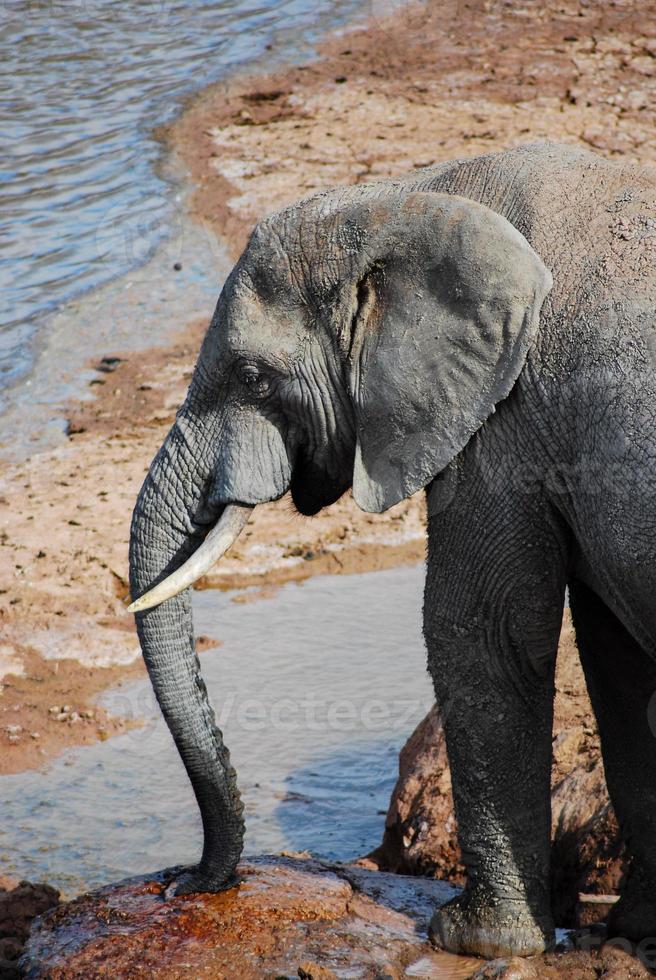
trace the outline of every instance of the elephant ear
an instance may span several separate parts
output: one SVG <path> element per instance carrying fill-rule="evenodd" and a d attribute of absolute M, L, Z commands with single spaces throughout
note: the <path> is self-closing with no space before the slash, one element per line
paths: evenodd
<path fill-rule="evenodd" d="M 540 308 L 552 284 L 550 273 L 522 235 L 506 219 L 477 202 L 450 195 L 411 192 L 356 207 L 347 220 L 357 230 L 362 261 L 357 282 L 353 284 L 345 339 L 357 432 L 352 495 L 364 511 L 381 512 L 426 485 L 451 462 L 510 391 L 520 373 L 537 330 Z"/>

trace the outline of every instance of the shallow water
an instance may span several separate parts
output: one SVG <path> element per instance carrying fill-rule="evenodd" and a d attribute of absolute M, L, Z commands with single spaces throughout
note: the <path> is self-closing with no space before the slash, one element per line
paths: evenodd
<path fill-rule="evenodd" d="M 104 355 L 127 352 L 165 345 L 178 330 L 198 319 L 209 322 L 223 281 L 230 267 L 223 245 L 212 232 L 187 219 L 181 209 L 175 217 L 172 234 L 160 244 L 147 263 L 65 304 L 63 308 L 50 316 L 29 376 L 13 387 L 0 391 L 0 458 L 13 461 L 66 442 L 66 406 L 72 400 L 93 397 L 89 384 L 97 375 L 92 366 Z M 182 266 L 180 271 L 172 271 L 175 262 Z"/>
<path fill-rule="evenodd" d="M 246 806 L 247 854 L 304 849 L 335 859 L 347 859 L 364 854 L 381 842 L 385 813 L 397 774 L 398 750 L 433 701 L 420 629 L 423 568 L 416 567 L 350 576 L 323 577 L 283 587 L 274 598 L 244 603 L 231 601 L 245 593 L 195 593 L 195 628 L 222 641 L 223 645 L 202 655 L 204 676 L 239 777 Z M 51 882 L 69 894 L 122 877 L 196 859 L 200 849 L 200 827 L 195 803 L 179 759 L 145 681 L 105 695 L 104 702 L 117 712 L 147 719 L 146 727 L 99 745 L 72 752 L 42 773 L 29 772 L 1 778 L 0 866 L 5 874 Z"/>
<path fill-rule="evenodd" d="M 180 109 L 182 96 L 247 65 L 271 67 L 278 60 L 307 55 L 322 33 L 356 16 L 367 17 L 379 0 L 325 0 L 320 5 L 307 0 L 132 0 L 128 4 L 104 0 L 13 0 L 0 4 L 0 357 L 0 389 L 24 376 L 33 361 L 36 336 L 47 312 L 80 292 L 141 264 L 168 229 L 173 209 L 170 187 L 159 167 L 161 148 L 153 136 L 152 129 Z"/>

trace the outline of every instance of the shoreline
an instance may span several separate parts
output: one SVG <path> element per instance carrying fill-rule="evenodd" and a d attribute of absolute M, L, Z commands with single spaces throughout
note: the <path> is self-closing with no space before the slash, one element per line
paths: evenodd
<path fill-rule="evenodd" d="M 319 59 L 262 74 L 243 74 L 209 87 L 191 100 L 178 118 L 159 130 L 167 145 L 185 165 L 192 187 L 187 204 L 190 217 L 236 259 L 256 218 L 335 183 L 368 181 L 458 156 L 470 156 L 545 137 L 582 144 L 614 157 L 646 163 L 656 161 L 656 27 L 649 36 L 646 12 L 607 8 L 597 0 L 587 6 L 554 4 L 516 11 L 475 3 L 466 8 L 401 7 L 388 18 L 342 30 L 319 46 Z M 138 351 L 108 350 L 81 374 L 94 398 L 71 403 L 66 410 L 66 442 L 6 468 L 0 479 L 0 562 L 2 568 L 0 678 L 0 774 L 40 766 L 65 749 L 122 730 L 120 720 L 105 717 L 92 700 L 102 689 L 142 672 L 133 622 L 125 613 L 128 527 L 132 506 L 145 471 L 183 397 L 207 321 L 195 319 L 167 345 Z M 298 516 L 287 500 L 260 508 L 239 544 L 200 586 L 225 588 L 258 587 L 266 594 L 283 582 L 326 573 L 349 573 L 421 561 L 424 553 L 423 494 L 381 515 L 363 514 L 348 496 L 312 520 Z M 68 718 L 60 722 L 50 708 L 69 706 Z M 201 650 L 217 641 L 202 637 Z"/>
<path fill-rule="evenodd" d="M 393 15 L 324 41 L 319 60 L 268 73 L 245 75 L 209 86 L 161 134 L 188 168 L 194 190 L 189 203 L 192 217 L 211 226 L 225 241 L 233 260 L 238 257 L 256 220 L 303 197 L 337 184 L 367 182 L 451 159 L 474 156 L 541 139 L 575 143 L 612 157 L 640 163 L 656 161 L 656 24 L 650 26 L 648 12 L 608 8 L 598 0 L 584 5 L 574 2 L 566 8 L 552 0 L 539 8 L 512 10 L 478 0 L 461 10 L 457 3 L 438 8 L 411 2 Z"/>
<path fill-rule="evenodd" d="M 48 265 L 48 288 L 39 290 L 36 283 L 27 281 L 26 294 L 8 292 L 12 329 L 7 346 L 0 351 L 5 384 L 0 390 L 0 414 L 10 411 L 12 424 L 23 417 L 12 409 L 16 400 L 25 402 L 28 410 L 45 399 L 53 405 L 53 391 L 60 388 L 58 373 L 68 373 L 66 363 L 57 363 L 57 370 L 34 379 L 32 406 L 24 396 L 45 353 L 52 356 L 52 332 L 60 318 L 76 320 L 72 310 L 85 307 L 84 300 L 113 283 L 123 283 L 145 267 L 167 243 L 185 209 L 178 206 L 188 189 L 156 131 L 172 122 L 207 85 L 248 72 L 268 70 L 311 58 L 327 33 L 347 30 L 352 23 L 361 23 L 366 13 L 360 0 L 333 0 L 320 12 L 307 3 L 297 4 L 289 17 L 283 9 L 263 13 L 240 4 L 218 15 L 210 3 L 201 5 L 191 23 L 181 20 L 182 11 L 163 10 L 153 32 L 146 32 L 155 46 L 150 52 L 150 69 L 145 74 L 122 57 L 119 38 L 127 28 L 133 38 L 142 28 L 138 12 L 119 19 L 113 25 L 114 62 L 109 71 L 118 99 L 129 85 L 133 112 L 115 117 L 102 96 L 91 119 L 80 106 L 79 120 L 64 112 L 63 129 L 75 144 L 88 127 L 99 141 L 95 158 L 106 153 L 113 159 L 117 153 L 132 160 L 137 168 L 129 185 L 136 193 L 123 195 L 112 186 L 119 174 L 111 166 L 103 168 L 108 188 L 99 181 L 96 191 L 104 195 L 104 209 L 85 213 L 84 194 L 76 201 L 81 210 L 67 208 L 68 224 L 54 223 L 43 229 L 42 248 L 61 226 L 65 236 L 85 244 L 81 253 L 73 249 L 66 266 Z M 34 80 L 50 70 L 47 58 L 33 77 L 28 73 L 24 111 L 41 99 L 28 96 Z M 84 158 L 63 156 L 63 167 L 56 171 L 66 184 L 67 167 L 84 166 Z M 83 69 L 70 77 L 72 94 L 85 82 Z M 76 347 L 82 351 L 93 348 L 93 337 L 88 335 Z M 166 89 L 154 81 L 159 69 L 167 79 Z M 101 134 L 106 130 L 118 138 L 107 145 Z M 78 29 L 64 17 L 62 31 Z M 163 60 L 172 47 L 174 64 Z M 55 426 L 47 433 L 49 439 L 58 438 Z M 78 356 L 76 366 L 79 371 L 85 367 Z M 7 448 L 0 441 L 0 459 Z"/>
<path fill-rule="evenodd" d="M 5 528 L 0 534 L 0 557 L 4 570 L 0 609 L 4 635 L 0 647 L 0 743 L 7 747 L 0 759 L 0 775 L 38 767 L 68 748 L 127 731 L 126 719 L 111 717 L 93 701 L 106 688 L 145 674 L 132 617 L 126 614 L 128 534 L 132 505 L 150 460 L 164 437 L 185 390 L 205 324 L 202 320 L 179 334 L 176 345 L 133 354 L 114 352 L 108 364 L 98 363 L 91 389 L 100 393 L 93 400 L 72 404 L 67 415 L 68 443 L 10 467 L 0 476 L 0 512 Z M 199 588 L 260 589 L 265 596 L 285 582 L 302 580 L 316 574 L 357 572 L 420 561 L 424 545 L 418 501 L 403 506 L 391 517 L 363 515 L 359 528 L 354 527 L 355 509 L 351 501 L 343 501 L 317 519 L 301 518 L 286 499 L 260 508 L 238 545 Z M 200 651 L 216 646 L 221 640 L 199 635 L 196 642 Z M 48 515 L 47 545 L 35 514 Z M 109 466 L 116 472 L 115 486 L 107 479 Z M 247 592 L 242 601 L 252 601 L 259 593 Z"/>

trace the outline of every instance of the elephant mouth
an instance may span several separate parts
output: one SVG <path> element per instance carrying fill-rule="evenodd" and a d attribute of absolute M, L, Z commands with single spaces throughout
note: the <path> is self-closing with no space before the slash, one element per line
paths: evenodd
<path fill-rule="evenodd" d="M 238 537 L 252 514 L 255 505 L 229 504 L 224 509 L 219 520 L 209 532 L 202 543 L 186 562 L 140 597 L 131 602 L 128 608 L 129 612 L 141 612 L 154 607 L 184 591 L 205 574 L 226 552 Z"/>
<path fill-rule="evenodd" d="M 224 555 L 236 540 L 249 520 L 256 505 L 233 502 L 225 505 L 220 517 L 193 554 L 177 569 L 136 598 L 128 597 L 128 611 L 133 613 L 142 612 L 155 607 L 183 592 L 209 571 L 214 564 Z M 336 502 L 351 486 L 350 469 L 332 471 L 305 459 L 297 459 L 290 486 L 292 499 L 297 510 L 305 516 L 312 516 L 322 509 Z"/>
<path fill-rule="evenodd" d="M 290 486 L 291 495 L 295 507 L 303 516 L 314 516 L 322 509 L 335 503 L 352 486 L 352 462 L 336 464 L 334 469 L 329 465 L 320 465 L 304 458 L 297 458 Z"/>

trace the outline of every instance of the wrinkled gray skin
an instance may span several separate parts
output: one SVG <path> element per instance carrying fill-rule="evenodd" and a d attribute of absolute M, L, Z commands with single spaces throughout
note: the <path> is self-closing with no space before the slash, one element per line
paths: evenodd
<path fill-rule="evenodd" d="M 431 926 L 434 941 L 453 951 L 492 955 L 539 952 L 554 939 L 549 897 L 549 796 L 554 664 L 567 584 L 586 676 L 599 724 L 609 788 L 633 865 L 609 929 L 635 940 L 656 934 L 656 747 L 647 712 L 656 686 L 656 476 L 654 212 L 656 177 L 575 149 L 547 144 L 440 165 L 398 179 L 322 193 L 260 222 L 222 291 L 184 404 L 144 483 L 134 514 L 131 549 L 131 594 L 138 596 L 189 557 L 228 502 L 270 502 L 290 490 L 299 511 L 312 515 L 351 488 L 364 510 L 380 511 L 426 486 L 429 506 L 429 540 L 424 629 L 437 698 L 444 710 L 457 816 L 468 884 L 462 896 L 436 913 Z M 173 880 L 170 893 L 230 888 L 242 846 L 243 816 L 234 774 L 200 676 L 187 592 L 137 617 L 143 652 L 156 693 L 196 793 L 205 833 L 202 862 Z"/>

